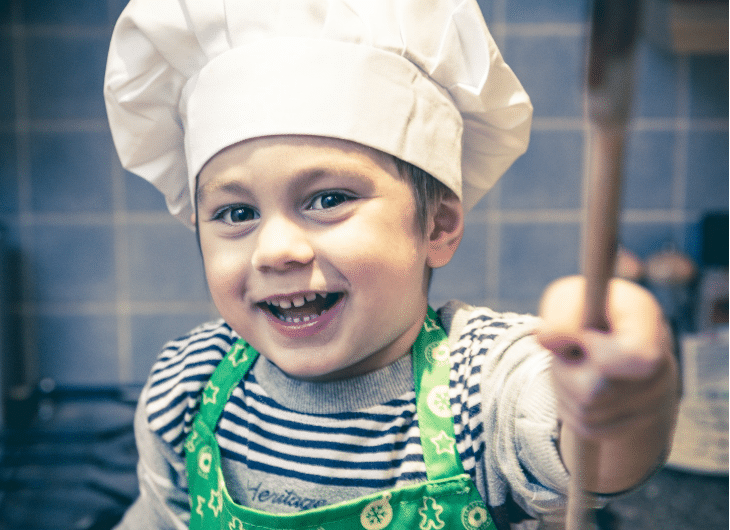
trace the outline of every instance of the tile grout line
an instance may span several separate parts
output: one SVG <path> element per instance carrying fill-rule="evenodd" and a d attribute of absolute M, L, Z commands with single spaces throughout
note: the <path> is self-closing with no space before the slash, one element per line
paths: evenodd
<path fill-rule="evenodd" d="M 16 159 L 18 202 L 18 215 L 20 222 L 18 228 L 21 249 L 31 249 L 33 240 L 33 224 L 30 144 L 29 130 L 24 126 L 28 119 L 29 104 L 28 97 L 26 33 L 22 20 L 22 9 L 20 0 L 11 3 L 13 62 L 13 81 L 15 114 L 14 119 L 14 133 L 16 140 Z M 22 378 L 21 384 L 34 385 L 40 377 L 37 332 L 38 323 L 36 314 L 30 312 L 32 305 L 29 300 L 34 294 L 34 283 L 32 279 L 32 269 L 27 250 L 20 253 L 20 267 L 22 299 L 20 300 L 21 312 L 28 315 L 21 320 Z"/>
<path fill-rule="evenodd" d="M 501 237 L 502 227 L 500 221 L 501 206 L 500 201 L 500 187 L 499 182 L 488 192 L 488 209 L 484 212 L 486 219 L 485 241 L 486 249 L 484 279 L 487 299 L 483 301 L 486 306 L 498 306 L 500 302 L 500 296 L 499 289 L 501 272 L 500 268 L 501 248 Z M 498 34 L 494 37 L 499 47 L 502 51 L 506 46 L 507 27 L 506 23 L 507 13 L 507 0 L 496 0 L 494 6 L 494 17 Z"/>
<path fill-rule="evenodd" d="M 584 270 L 584 265 L 587 242 L 587 230 L 589 211 L 589 207 L 592 183 L 591 166 L 591 153 L 593 142 L 591 122 L 588 116 L 588 107 L 589 103 L 587 90 L 584 88 L 582 92 L 582 106 L 583 110 L 582 125 L 583 146 L 582 151 L 582 178 L 581 203 L 579 225 L 580 223 L 580 238 L 578 262 L 578 271 L 582 274 Z M 617 239 L 620 239 L 620 227 Z"/>
<path fill-rule="evenodd" d="M 68 315 L 77 316 L 94 316 L 98 315 L 115 316 L 119 314 L 119 306 L 116 301 L 108 302 L 98 302 L 82 301 L 80 302 L 43 302 L 39 303 L 29 302 L 19 311 L 11 311 L 11 313 L 23 316 L 39 315 L 50 316 L 64 316 Z M 217 316 L 209 302 L 205 301 L 150 301 L 148 302 L 130 302 L 125 311 L 131 316 L 137 315 L 144 316 L 170 315 L 179 316 L 211 312 L 211 316 Z"/>
<path fill-rule="evenodd" d="M 133 377 L 132 315 L 131 298 L 132 281 L 129 254 L 129 226 L 126 199 L 127 193 L 125 173 L 117 157 L 116 149 L 112 146 L 109 156 L 109 171 L 108 176 L 112 181 L 113 220 L 114 242 L 114 268 L 116 288 L 115 309 L 117 336 L 116 348 L 118 379 L 121 384 L 131 382 Z M 106 32 L 110 34 L 116 21 L 112 19 L 112 13 L 116 13 L 117 2 L 113 0 L 107 0 L 106 4 L 109 17 L 105 26 Z M 105 131 L 109 131 L 108 123 L 105 119 L 103 125 Z"/>
<path fill-rule="evenodd" d="M 510 34 L 514 36 L 527 38 L 540 37 L 549 37 L 553 36 L 562 37 L 580 37 L 585 35 L 586 28 L 584 22 L 539 22 L 509 23 L 505 21 L 502 24 Z"/>
<path fill-rule="evenodd" d="M 584 217 L 583 207 L 566 209 L 502 210 L 493 207 L 482 212 L 470 213 L 472 223 L 489 223 L 502 225 L 539 224 L 545 225 L 554 224 L 577 224 L 582 222 Z M 652 209 L 622 209 L 621 221 L 628 224 L 682 222 L 687 216 L 685 212 L 674 208 Z"/>
<path fill-rule="evenodd" d="M 678 108 L 678 125 L 676 131 L 675 145 L 673 166 L 674 166 L 671 203 L 673 210 L 679 214 L 683 222 L 677 222 L 674 226 L 674 243 L 681 248 L 686 248 L 685 240 L 687 236 L 684 223 L 687 214 L 686 203 L 686 195 L 688 183 L 688 157 L 690 113 L 690 69 L 689 60 L 686 56 L 678 59 L 678 84 L 677 88 Z"/>
<path fill-rule="evenodd" d="M 99 226 L 109 226 L 115 223 L 114 217 L 104 213 L 86 212 L 64 212 L 42 213 L 25 212 L 18 218 L 19 224 L 26 226 L 76 226 L 80 227 Z M 166 212 L 130 212 L 126 211 L 122 221 L 128 225 L 147 226 L 176 226 L 180 223 Z"/>
<path fill-rule="evenodd" d="M 126 383 L 131 381 L 133 372 L 132 363 L 133 354 L 132 349 L 131 311 L 130 296 L 132 283 L 130 270 L 128 226 L 126 212 L 126 189 L 124 179 L 124 172 L 116 159 L 116 152 L 112 149 L 110 156 L 110 168 L 109 175 L 112 180 L 114 214 L 113 218 L 114 242 L 114 266 L 116 285 L 116 295 L 115 300 L 116 312 L 118 375 L 120 383 Z"/>
<path fill-rule="evenodd" d="M 97 24 L 83 24 L 59 23 L 55 24 L 47 23 L 38 22 L 34 23 L 24 23 L 24 31 L 27 36 L 38 38 L 52 38 L 87 39 L 93 39 L 101 37 L 107 38 L 109 29 L 106 23 Z"/>
<path fill-rule="evenodd" d="M 56 132 L 107 132 L 109 123 L 104 118 L 56 118 L 40 119 L 17 119 L 15 123 L 0 121 L 0 131 L 11 132 L 16 129 L 31 132 L 51 133 Z M 679 127 L 685 127 L 691 130 L 710 131 L 723 131 L 728 129 L 727 120 L 720 118 L 695 118 L 690 120 L 688 116 L 670 117 L 657 117 L 633 116 L 627 128 L 634 131 L 672 131 Z M 532 130 L 549 131 L 579 131 L 583 129 L 583 116 L 533 116 Z"/>

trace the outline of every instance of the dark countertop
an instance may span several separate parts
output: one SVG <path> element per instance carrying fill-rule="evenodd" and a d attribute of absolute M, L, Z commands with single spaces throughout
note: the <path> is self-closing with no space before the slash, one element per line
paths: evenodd
<path fill-rule="evenodd" d="M 601 528 L 607 530 L 724 530 L 729 529 L 728 476 L 719 476 L 705 475 L 665 468 L 658 473 L 644 485 L 635 491 L 612 501 L 600 516 Z"/>

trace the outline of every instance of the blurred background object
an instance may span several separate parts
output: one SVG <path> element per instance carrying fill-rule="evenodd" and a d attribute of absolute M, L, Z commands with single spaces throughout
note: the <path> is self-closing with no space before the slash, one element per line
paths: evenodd
<path fill-rule="evenodd" d="M 648 257 L 646 264 L 646 282 L 662 305 L 665 313 L 673 325 L 676 333 L 686 333 L 694 330 L 694 304 L 696 289 L 697 267 L 693 260 L 671 244 Z"/>
<path fill-rule="evenodd" d="M 708 330 L 720 325 L 728 325 L 728 247 L 729 243 L 728 222 L 728 212 L 711 214 L 704 217 L 701 226 L 701 256 L 702 270 L 696 307 L 696 327 L 698 331 Z"/>
<path fill-rule="evenodd" d="M 645 265 L 641 259 L 633 253 L 623 247 L 619 246 L 617 253 L 615 267 L 615 276 L 639 283 L 644 279 L 645 271 Z"/>
<path fill-rule="evenodd" d="M 5 422 L 2 439 L 0 529 L 65 528 L 102 528 L 134 492 L 130 405 L 164 342 L 215 316 L 207 291 L 195 238 L 167 213 L 161 196 L 146 182 L 123 171 L 118 162 L 107 126 L 101 91 L 109 37 L 125 0 L 0 0 L 0 225 L 5 226 L 0 325 L 0 384 Z M 504 55 L 532 97 L 535 111 L 530 149 L 468 216 L 465 238 L 453 262 L 435 274 L 431 292 L 434 306 L 453 297 L 502 310 L 535 311 L 541 292 L 552 279 L 581 270 L 578 260 L 586 198 L 588 124 L 584 115 L 585 56 L 589 0 L 479 0 L 487 22 Z M 705 241 L 712 227 L 727 228 L 728 194 L 728 94 L 727 1 L 646 0 L 643 37 L 638 42 L 634 102 L 627 147 L 620 245 L 633 256 L 636 279 L 651 288 L 646 273 L 650 258 L 669 247 L 698 265 L 689 303 L 694 315 L 684 326 L 699 328 L 727 315 L 727 231 L 724 249 Z M 668 469 L 640 491 L 611 505 L 621 528 L 728 528 L 727 478 L 699 477 Z M 679 42 L 694 34 L 706 39 L 719 26 L 725 46 L 697 48 Z M 49 508 L 37 511 L 43 483 L 48 486 Z M 112 462 L 92 456 L 104 445 Z M 64 483 L 67 502 L 54 501 Z"/>
<path fill-rule="evenodd" d="M 721 0 L 645 0 L 644 6 L 647 34 L 651 41 L 669 50 L 679 53 L 728 53 L 728 2 Z"/>

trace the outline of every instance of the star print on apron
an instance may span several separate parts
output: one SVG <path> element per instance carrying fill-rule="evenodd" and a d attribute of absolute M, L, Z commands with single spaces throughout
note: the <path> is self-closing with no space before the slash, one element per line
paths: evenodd
<path fill-rule="evenodd" d="M 220 452 L 214 432 L 225 405 L 234 389 L 252 366 L 259 353 L 242 340 L 236 342 L 211 376 L 202 393 L 201 406 L 185 444 L 191 509 L 190 530 L 397 530 L 496 530 L 494 523 L 472 480 L 464 471 L 456 446 L 455 435 L 449 395 L 450 351 L 445 333 L 438 323 L 435 312 L 429 307 L 424 324 L 413 346 L 413 367 L 417 411 L 422 449 L 427 472 L 427 482 L 392 489 L 336 504 L 294 513 L 278 514 L 261 511 L 236 504 L 228 493 L 220 464 Z"/>

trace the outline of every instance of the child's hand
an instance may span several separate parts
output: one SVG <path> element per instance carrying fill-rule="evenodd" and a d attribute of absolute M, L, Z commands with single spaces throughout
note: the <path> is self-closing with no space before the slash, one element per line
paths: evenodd
<path fill-rule="evenodd" d="M 656 467 L 668 448 L 676 414 L 679 392 L 678 368 L 673 352 L 671 334 L 658 304 L 646 290 L 628 281 L 612 280 L 609 287 L 607 315 L 610 327 L 609 333 L 581 329 L 584 281 L 579 277 L 568 277 L 554 283 L 545 291 L 540 312 L 544 322 L 537 336 L 538 340 L 555 354 L 552 371 L 558 406 L 558 415 L 562 422 L 560 449 L 564 460 L 570 468 L 571 458 L 565 457 L 573 448 L 576 436 L 599 442 L 601 449 L 596 481 L 592 490 L 605 493 L 623 490 L 636 484 Z"/>

